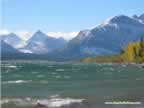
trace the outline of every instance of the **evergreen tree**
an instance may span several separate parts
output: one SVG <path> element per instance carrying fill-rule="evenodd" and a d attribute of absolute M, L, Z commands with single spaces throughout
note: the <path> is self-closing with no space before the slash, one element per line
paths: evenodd
<path fill-rule="evenodd" d="M 143 48 L 144 48 L 144 41 L 143 37 L 141 37 L 140 42 L 140 47 Z"/>
<path fill-rule="evenodd" d="M 142 36 L 140 40 L 140 44 L 139 55 L 141 57 L 143 57 L 144 49 L 144 41 Z"/>
<path fill-rule="evenodd" d="M 133 49 L 134 55 L 135 60 L 137 56 L 137 54 L 136 47 L 134 45 Z"/>

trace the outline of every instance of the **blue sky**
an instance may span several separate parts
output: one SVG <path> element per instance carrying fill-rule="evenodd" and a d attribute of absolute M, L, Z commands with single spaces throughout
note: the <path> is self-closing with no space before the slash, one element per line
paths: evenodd
<path fill-rule="evenodd" d="M 78 31 L 98 24 L 109 17 L 121 14 L 124 14 L 130 16 L 134 14 L 138 14 L 139 15 L 144 12 L 144 0 L 1 0 L 2 6 L 2 29 L 12 30 L 10 31 L 22 30 L 35 31 L 39 29 L 44 31 L 47 32 L 59 32 L 59 31 L 63 32 L 67 32 Z"/>

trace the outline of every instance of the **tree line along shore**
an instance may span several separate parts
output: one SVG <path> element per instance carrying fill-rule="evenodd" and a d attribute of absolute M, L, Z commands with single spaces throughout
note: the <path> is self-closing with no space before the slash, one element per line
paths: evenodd
<path fill-rule="evenodd" d="M 92 62 L 105 63 L 109 62 L 114 63 L 144 63 L 144 40 L 142 36 L 141 39 L 139 41 L 135 42 L 130 42 L 126 48 L 122 49 L 120 53 L 118 54 L 107 56 L 102 56 L 92 57 L 88 57 L 84 59 L 80 60 L 83 62 Z"/>

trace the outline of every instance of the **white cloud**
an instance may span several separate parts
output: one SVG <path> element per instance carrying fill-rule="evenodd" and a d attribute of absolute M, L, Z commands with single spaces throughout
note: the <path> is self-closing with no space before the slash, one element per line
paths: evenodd
<path fill-rule="evenodd" d="M 7 30 L 6 30 L 0 30 L 0 35 L 6 35 L 10 33 L 14 33 L 24 40 L 28 40 L 32 35 L 34 33 L 26 30 L 13 31 Z M 49 32 L 45 34 L 48 34 L 46 35 L 57 38 L 62 37 L 67 40 L 69 40 L 75 37 L 76 35 L 77 37 L 78 32 Z"/>
<path fill-rule="evenodd" d="M 47 35 L 58 38 L 61 37 L 62 37 L 67 40 L 69 40 L 75 37 L 76 35 L 77 37 L 78 32 L 48 32 Z"/>
<path fill-rule="evenodd" d="M 19 31 L 13 32 L 16 34 L 20 37 L 25 40 L 27 40 L 31 37 L 33 33 L 28 31 L 26 31 L 22 30 L 24 31 Z"/>
<path fill-rule="evenodd" d="M 0 35 L 6 35 L 10 33 L 10 31 L 6 30 L 2 29 L 4 30 L 0 30 Z"/>
<path fill-rule="evenodd" d="M 32 32 L 26 31 L 27 30 L 14 31 L 7 30 L 3 29 L 4 30 L 0 30 L 0 35 L 6 35 L 12 33 L 14 33 L 24 40 L 30 39 L 29 38 L 32 36 Z"/>

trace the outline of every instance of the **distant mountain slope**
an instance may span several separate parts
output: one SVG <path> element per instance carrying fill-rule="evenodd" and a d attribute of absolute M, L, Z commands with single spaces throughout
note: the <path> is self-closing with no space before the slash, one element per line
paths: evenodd
<path fill-rule="evenodd" d="M 0 36 L 1 40 L 2 40 L 6 43 L 14 47 L 15 48 L 17 48 L 21 46 L 23 42 L 24 41 L 15 34 L 13 33 L 9 33 L 11 34 L 3 35 Z"/>
<path fill-rule="evenodd" d="M 115 55 L 105 56 L 92 57 L 88 57 L 84 59 L 80 60 L 83 62 L 91 62 L 106 63 L 144 63 L 144 41 L 142 37 L 140 40 L 141 41 L 135 42 L 131 42 L 129 43 L 127 48 L 123 49 L 123 52 L 120 53 Z"/>
<path fill-rule="evenodd" d="M 99 25 L 91 29 L 85 30 L 80 31 L 78 35 L 67 43 L 66 42 L 62 37 L 58 39 L 48 36 L 40 31 L 38 31 L 27 41 L 25 46 L 23 48 L 10 50 L 10 52 L 16 52 L 18 51 L 18 54 L 12 56 L 15 58 L 31 58 L 36 59 L 45 58 L 53 60 L 63 60 L 61 61 L 68 60 L 72 60 L 79 59 L 84 57 L 93 56 L 101 56 L 105 55 L 118 54 L 121 50 L 122 49 L 126 48 L 129 42 L 133 41 L 133 42 L 137 41 L 142 37 L 144 37 L 144 25 L 143 20 L 144 14 L 143 14 L 139 16 L 130 17 L 122 15 L 112 17 L 112 18 L 106 20 Z M 9 49 L 11 47 L 16 49 L 20 42 L 21 45 L 21 39 L 19 39 L 14 35 L 16 34 L 12 34 L 9 36 L 2 36 L 1 39 L 4 43 L 1 44 L 5 44 L 11 45 L 7 48 L 3 48 L 5 49 Z"/>
<path fill-rule="evenodd" d="M 17 58 L 19 57 L 17 56 L 22 54 L 16 49 L 10 45 L 6 43 L 6 42 L 2 40 L 0 43 L 1 52 L 0 50 L 1 55 L 1 59 L 5 59 L 9 58 L 9 59 L 13 58 Z"/>
<path fill-rule="evenodd" d="M 135 41 L 139 40 L 141 36 L 144 36 L 144 23 L 141 22 L 132 18 L 122 15 L 121 15 L 110 18 L 94 28 L 87 30 L 80 31 L 80 33 L 68 43 L 66 47 L 60 50 L 58 50 L 51 55 L 56 56 L 56 54 L 60 55 L 59 58 L 63 59 L 78 58 L 89 56 L 109 55 L 119 53 L 121 50 L 122 49 L 127 46 L 130 41 Z M 58 56 L 56 57 L 58 58 Z"/>
<path fill-rule="evenodd" d="M 34 60 L 38 59 L 43 60 L 41 59 L 47 60 L 51 60 L 51 58 L 50 58 L 46 55 L 39 55 L 35 54 L 23 53 L 19 52 L 18 50 L 14 48 L 10 45 L 3 41 L 0 41 L 0 54 L 1 60 L 14 60 L 18 59 L 22 60 L 22 59 L 26 60 L 26 59 L 30 60 L 34 59 Z"/>
<path fill-rule="evenodd" d="M 67 43 L 66 42 L 63 38 L 58 38 L 58 39 L 48 36 L 40 31 L 38 31 L 27 41 L 27 45 L 22 49 L 20 50 L 23 52 L 29 52 L 37 54 L 43 54 L 53 51 L 51 50 L 56 50 L 54 49 L 65 47 L 63 46 Z"/>
<path fill-rule="evenodd" d="M 144 14 L 143 14 L 139 16 L 135 15 L 132 17 L 142 23 L 144 23 Z"/>
<path fill-rule="evenodd" d="M 139 20 L 140 18 L 143 22 L 144 24 L 144 14 L 143 14 L 139 16 Z"/>
<path fill-rule="evenodd" d="M 8 53 L 14 53 L 12 54 L 17 53 L 18 53 L 18 50 L 17 50 L 10 45 L 5 42 L 2 40 L 0 43 L 1 53 L 5 54 Z"/>

